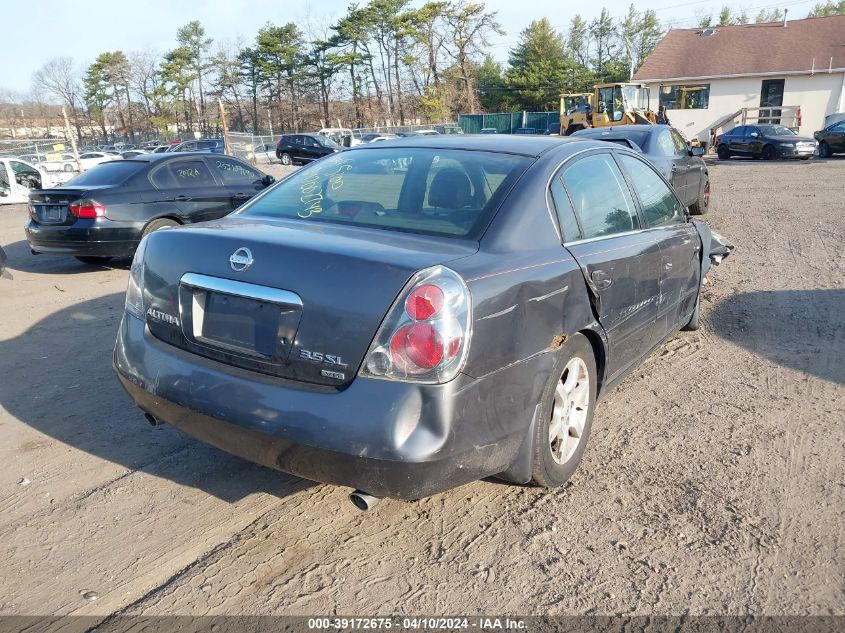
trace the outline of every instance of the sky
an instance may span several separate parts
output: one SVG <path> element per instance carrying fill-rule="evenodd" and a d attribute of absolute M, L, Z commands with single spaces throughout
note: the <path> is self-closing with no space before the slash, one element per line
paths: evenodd
<path fill-rule="evenodd" d="M 344 13 L 351 0 L 76 0 L 36 0 L 31 2 L 2 2 L 3 27 L 0 34 L 0 87 L 22 93 L 29 92 L 32 74 L 53 56 L 72 56 L 81 67 L 87 66 L 101 52 L 112 50 L 128 51 L 150 49 L 162 52 L 174 48 L 176 29 L 192 20 L 199 19 L 215 42 L 250 43 L 259 29 L 269 21 L 279 25 L 287 22 L 329 24 Z M 580 3 L 545 0 L 484 0 L 488 10 L 498 10 L 498 19 L 508 34 L 494 37 L 489 51 L 499 61 L 506 61 L 508 52 L 518 39 L 519 32 L 533 20 L 548 16 L 553 26 L 564 32 L 572 16 L 579 13 L 588 21 L 599 14 L 604 5 L 613 17 L 624 16 L 632 0 L 608 0 Z M 653 0 L 647 5 L 637 3 L 638 8 L 654 8 L 665 28 L 693 28 L 701 14 L 716 14 L 724 3 L 735 10 L 746 9 L 752 19 L 760 9 L 789 8 L 789 18 L 803 18 L 818 0 L 745 0 L 742 4 L 724 0 Z M 425 0 L 412 0 L 413 5 L 420 5 Z"/>

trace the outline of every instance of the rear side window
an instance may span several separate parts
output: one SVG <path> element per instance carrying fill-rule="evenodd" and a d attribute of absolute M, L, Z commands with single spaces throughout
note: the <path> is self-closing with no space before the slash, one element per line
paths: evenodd
<path fill-rule="evenodd" d="M 650 227 L 678 224 L 684 220 L 680 204 L 671 190 L 654 170 L 643 162 L 631 156 L 623 155 L 619 158 L 624 168 L 629 175 L 641 204 L 646 221 Z"/>
<path fill-rule="evenodd" d="M 531 162 L 531 158 L 490 152 L 417 148 L 391 148 L 385 145 L 333 154 L 299 171 L 240 211 L 241 215 L 297 219 L 312 222 L 326 222 L 432 235 L 477 238 L 485 228 L 508 191 Z"/>
<path fill-rule="evenodd" d="M 93 168 L 70 179 L 66 184 L 71 185 L 84 185 L 88 186 L 115 185 L 121 184 L 146 167 L 147 163 L 124 160 L 119 161 L 111 161 L 100 164 Z"/>
<path fill-rule="evenodd" d="M 685 140 L 678 133 L 671 129 L 670 133 L 675 147 L 677 157 L 678 156 L 687 156 L 689 149 Z"/>
<path fill-rule="evenodd" d="M 572 205 L 559 177 L 555 177 L 552 182 L 551 187 L 551 193 L 556 211 L 562 231 L 564 242 L 574 241 L 581 238 L 581 232 L 576 219 Z"/>
<path fill-rule="evenodd" d="M 610 154 L 596 154 L 579 160 L 565 171 L 563 181 L 573 203 L 582 231 L 583 239 L 612 235 L 641 228 L 630 192 L 618 167 Z"/>
<path fill-rule="evenodd" d="M 225 185 L 232 184 L 236 185 L 252 183 L 262 178 L 255 170 L 239 162 L 230 159 L 222 158 L 215 158 L 211 162 L 215 172 Z"/>
<path fill-rule="evenodd" d="M 203 160 L 178 160 L 170 162 L 152 173 L 152 183 L 159 189 L 212 186 L 217 184 Z"/>
<path fill-rule="evenodd" d="M 669 131 L 665 129 L 659 133 L 658 140 L 658 145 L 662 154 L 665 156 L 670 157 L 674 156 L 676 152 L 676 148 Z"/>

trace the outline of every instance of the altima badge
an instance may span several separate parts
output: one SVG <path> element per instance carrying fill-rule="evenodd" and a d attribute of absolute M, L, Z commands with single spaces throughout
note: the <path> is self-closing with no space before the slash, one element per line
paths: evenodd
<path fill-rule="evenodd" d="M 230 257 L 229 260 L 231 267 L 235 272 L 241 272 L 250 268 L 254 261 L 251 251 L 245 247 L 241 247 L 234 252 Z"/>

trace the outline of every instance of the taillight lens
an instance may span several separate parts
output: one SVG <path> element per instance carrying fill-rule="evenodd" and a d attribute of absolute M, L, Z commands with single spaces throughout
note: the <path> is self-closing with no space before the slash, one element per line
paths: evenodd
<path fill-rule="evenodd" d="M 95 200 L 89 199 L 81 199 L 69 204 L 69 211 L 74 217 L 81 218 L 90 218 L 105 217 L 106 213 L 106 207 Z"/>
<path fill-rule="evenodd" d="M 422 284 L 411 291 L 405 302 L 405 308 L 406 312 L 410 318 L 416 321 L 426 320 L 437 315 L 443 306 L 444 300 L 444 295 L 442 290 L 437 286 L 433 284 Z"/>
<path fill-rule="evenodd" d="M 129 272 L 129 277 L 125 305 L 125 310 L 140 319 L 145 320 L 145 312 L 143 298 L 143 273 L 144 257 L 147 241 L 147 237 L 143 237 L 135 252 Z"/>
<path fill-rule="evenodd" d="M 418 273 L 411 279 L 389 311 L 370 348 L 360 371 L 360 375 L 374 378 L 431 383 L 442 383 L 451 380 L 459 373 L 466 359 L 471 333 L 471 296 L 462 278 L 451 270 L 440 265 Z"/>

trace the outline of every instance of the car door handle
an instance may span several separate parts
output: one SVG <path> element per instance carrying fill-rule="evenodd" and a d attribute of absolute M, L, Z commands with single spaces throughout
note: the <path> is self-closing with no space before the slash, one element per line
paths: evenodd
<path fill-rule="evenodd" d="M 233 199 L 236 200 L 246 200 L 252 197 L 248 194 L 242 193 L 238 193 L 233 195 Z"/>
<path fill-rule="evenodd" d="M 605 272 L 601 270 L 594 270 L 591 274 L 591 279 L 594 285 L 598 289 L 604 289 L 608 287 L 612 284 L 612 278 Z"/>
<path fill-rule="evenodd" d="M 186 202 L 191 200 L 193 198 L 183 195 L 177 195 L 174 199 L 175 201 L 180 202 Z"/>

